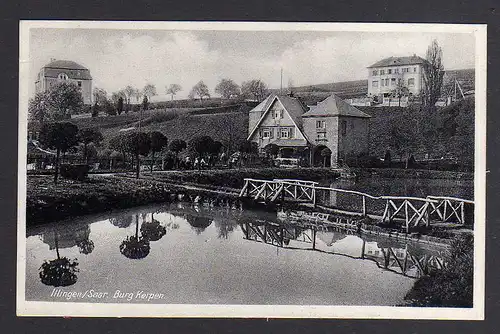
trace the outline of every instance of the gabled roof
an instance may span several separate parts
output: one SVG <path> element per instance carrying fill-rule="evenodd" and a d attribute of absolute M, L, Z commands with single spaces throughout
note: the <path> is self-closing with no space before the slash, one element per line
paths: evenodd
<path fill-rule="evenodd" d="M 249 111 L 250 112 L 257 112 L 257 111 L 262 113 L 262 112 L 266 111 L 269 107 L 273 99 L 276 95 L 277 94 L 271 94 L 261 102 L 259 104 Z"/>
<path fill-rule="evenodd" d="M 414 55 L 413 56 L 401 57 L 391 57 L 385 58 L 377 62 L 367 68 L 381 67 L 392 66 L 413 65 L 418 64 L 422 64 L 426 62 L 426 60 L 418 56 Z"/>
<path fill-rule="evenodd" d="M 280 102 L 288 113 L 297 127 L 302 131 L 302 121 L 301 116 L 305 112 L 307 107 L 297 98 L 286 95 L 281 95 L 271 94 L 263 101 L 257 106 L 249 112 L 258 111 L 262 111 L 262 115 L 257 123 L 251 131 L 248 137 L 250 139 L 256 130 L 260 125 L 267 114 L 271 105 L 276 101 Z"/>
<path fill-rule="evenodd" d="M 312 106 L 309 111 L 303 114 L 302 117 L 340 116 L 357 117 L 366 118 L 370 118 L 371 116 L 350 105 L 335 94 L 332 94 L 324 100 L 318 103 L 316 106 Z"/>

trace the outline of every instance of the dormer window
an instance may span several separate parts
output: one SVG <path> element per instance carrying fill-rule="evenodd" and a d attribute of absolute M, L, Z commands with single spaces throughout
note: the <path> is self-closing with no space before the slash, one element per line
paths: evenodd
<path fill-rule="evenodd" d="M 61 80 L 68 80 L 68 77 L 66 73 L 61 73 L 58 75 L 58 79 Z"/>

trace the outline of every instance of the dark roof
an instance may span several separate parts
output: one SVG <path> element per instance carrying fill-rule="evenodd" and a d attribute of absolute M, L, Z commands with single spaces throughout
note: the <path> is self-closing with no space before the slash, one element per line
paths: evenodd
<path fill-rule="evenodd" d="M 67 60 L 56 60 L 52 61 L 43 67 L 48 68 L 68 69 L 73 69 L 88 70 L 88 69 L 81 65 L 73 61 Z"/>
<path fill-rule="evenodd" d="M 91 80 L 92 78 L 88 69 L 77 63 L 73 61 L 65 60 L 55 60 L 44 66 L 44 76 L 47 77 L 57 78 L 60 73 L 66 73 L 70 79 Z"/>
<path fill-rule="evenodd" d="M 336 95 L 332 94 L 327 98 L 316 105 L 311 107 L 309 111 L 303 114 L 302 117 L 339 116 L 359 117 L 364 118 L 370 118 L 371 116 L 363 112 L 349 104 Z"/>
<path fill-rule="evenodd" d="M 389 57 L 381 60 L 368 67 L 369 68 L 377 67 L 394 66 L 408 65 L 423 64 L 426 60 L 418 56 L 414 55 L 413 56 L 401 57 Z"/>
<path fill-rule="evenodd" d="M 302 129 L 302 121 L 301 117 L 307 109 L 306 107 L 298 98 L 287 95 L 278 95 L 277 98 L 282 104 L 285 109 L 299 128 Z"/>

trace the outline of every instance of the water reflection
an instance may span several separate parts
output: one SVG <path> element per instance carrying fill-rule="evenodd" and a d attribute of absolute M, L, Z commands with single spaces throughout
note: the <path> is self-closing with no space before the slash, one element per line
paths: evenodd
<path fill-rule="evenodd" d="M 151 213 L 151 222 L 148 222 L 144 221 L 140 229 L 143 236 L 151 241 L 157 241 L 161 239 L 166 233 L 166 227 L 162 226 L 159 221 L 154 219 L 154 213 Z"/>
<path fill-rule="evenodd" d="M 383 240 L 383 238 L 371 236 L 359 236 L 353 231 L 345 231 L 330 225 L 319 223 L 308 223 L 301 226 L 257 220 L 242 222 L 240 226 L 245 240 L 260 242 L 278 247 L 297 250 L 314 251 L 328 254 L 345 256 L 355 259 L 370 260 L 376 263 L 378 267 L 406 276 L 415 278 L 429 274 L 433 271 L 442 269 L 446 264 L 441 250 L 434 251 L 425 250 L 418 246 L 393 240 Z"/>
<path fill-rule="evenodd" d="M 43 284 L 57 287 L 64 286 L 69 286 L 75 284 L 77 280 L 78 264 L 77 259 L 71 260 L 69 258 L 60 256 L 58 234 L 56 230 L 53 230 L 54 247 L 56 251 L 57 258 L 49 261 L 45 260 L 42 264 L 39 270 L 39 275 L 40 279 Z"/>
<path fill-rule="evenodd" d="M 139 236 L 139 214 L 135 215 L 136 227 L 136 232 L 134 236 L 128 236 L 120 245 L 120 252 L 126 257 L 130 259 L 142 259 L 146 257 L 150 252 L 150 240 L 143 236 Z"/>

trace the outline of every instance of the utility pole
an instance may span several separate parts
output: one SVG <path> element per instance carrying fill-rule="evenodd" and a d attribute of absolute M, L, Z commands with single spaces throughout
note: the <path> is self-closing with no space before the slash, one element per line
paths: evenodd
<path fill-rule="evenodd" d="M 282 95 L 283 81 L 283 68 L 281 68 L 280 83 L 280 95 Z"/>

